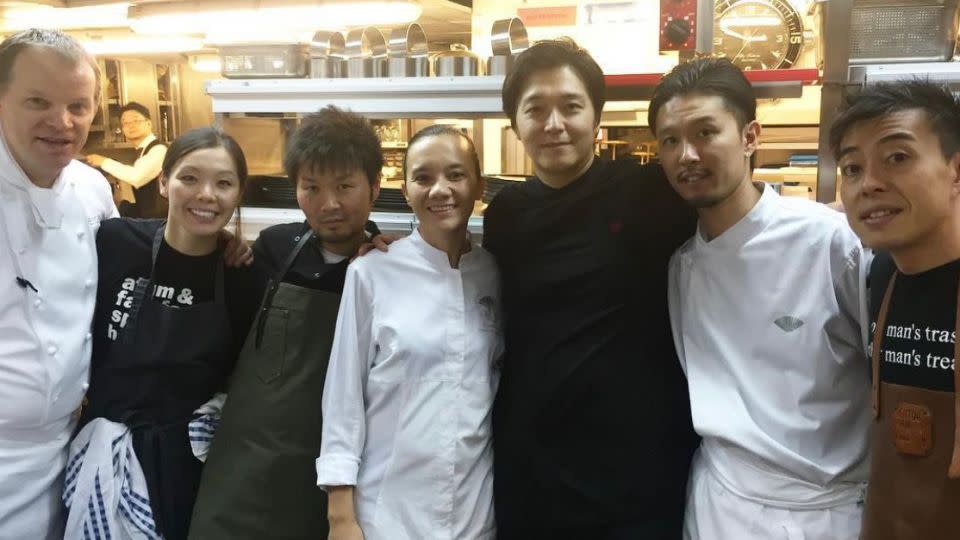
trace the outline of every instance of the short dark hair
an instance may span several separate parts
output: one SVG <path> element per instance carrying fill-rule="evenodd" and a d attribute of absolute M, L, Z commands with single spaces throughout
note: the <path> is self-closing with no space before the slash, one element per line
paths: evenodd
<path fill-rule="evenodd" d="M 245 156 L 239 144 L 230 136 L 217 127 L 202 127 L 190 130 L 182 134 L 172 142 L 164 158 L 161 169 L 163 176 L 169 180 L 176 166 L 184 157 L 198 150 L 213 148 L 225 148 L 235 167 L 240 187 L 240 197 L 242 201 L 248 175 L 248 171 Z M 242 228 L 239 202 L 236 209 L 235 234 L 240 237 Z"/>
<path fill-rule="evenodd" d="M 503 111 L 510 120 L 512 127 L 516 130 L 516 120 L 520 97 L 525 90 L 531 75 L 537 72 L 567 67 L 573 70 L 585 86 L 598 122 L 606 100 L 606 86 L 603 71 L 590 54 L 569 38 L 540 41 L 516 56 L 513 66 L 503 82 L 502 97 Z"/>
<path fill-rule="evenodd" d="M 125 104 L 120 110 L 121 117 L 125 112 L 134 111 L 142 115 L 146 119 L 150 121 L 151 117 L 149 109 L 145 106 L 135 101 L 132 101 Z"/>
<path fill-rule="evenodd" d="M 960 102 L 946 86 L 923 79 L 911 79 L 867 86 L 857 94 L 847 96 L 846 107 L 832 125 L 829 134 L 829 145 L 835 157 L 839 153 L 842 139 L 856 124 L 891 114 L 909 110 L 922 110 L 926 115 L 932 129 L 939 139 L 941 152 L 947 160 L 960 150 Z"/>
<path fill-rule="evenodd" d="M 462 138 L 467 142 L 471 160 L 477 180 L 481 179 L 482 175 L 479 156 L 473 141 L 462 131 L 449 125 L 441 124 L 435 124 L 419 130 L 409 141 L 406 149 L 404 153 L 403 165 L 402 170 L 405 183 L 407 179 L 407 165 L 409 150 L 420 140 L 430 137 L 448 135 Z"/>
<path fill-rule="evenodd" d="M 663 77 L 655 89 L 648 111 L 648 124 L 652 132 L 656 134 L 657 115 L 662 106 L 675 97 L 693 94 L 717 96 L 721 98 L 725 106 L 735 117 L 740 129 L 756 119 L 757 100 L 751 84 L 742 71 L 727 58 L 706 57 L 692 60 L 678 65 Z"/>
<path fill-rule="evenodd" d="M 5 89 L 12 80 L 12 72 L 14 63 L 19 54 L 28 47 L 48 48 L 77 64 L 86 63 L 92 68 L 95 78 L 95 88 L 94 101 L 99 101 L 101 81 L 101 73 L 98 65 L 93 56 L 72 37 L 60 31 L 49 29 L 32 28 L 17 32 L 4 39 L 0 45 L 0 89 Z"/>
<path fill-rule="evenodd" d="M 306 115 L 288 143 L 283 162 L 284 168 L 289 179 L 296 185 L 298 176 L 304 166 L 324 172 L 346 172 L 358 169 L 364 173 L 372 187 L 380 173 L 384 163 L 381 142 L 373 128 L 367 120 L 358 114 L 332 106 L 328 106 L 316 112 Z"/>

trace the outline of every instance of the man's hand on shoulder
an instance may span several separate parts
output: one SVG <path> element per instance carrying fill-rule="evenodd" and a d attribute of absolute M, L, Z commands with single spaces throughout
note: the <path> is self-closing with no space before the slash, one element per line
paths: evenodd
<path fill-rule="evenodd" d="M 241 238 L 226 230 L 221 230 L 220 237 L 224 244 L 224 250 L 223 255 L 225 266 L 236 268 L 246 266 L 250 266 L 253 262 L 253 252 L 250 246 L 245 243 Z"/>
<path fill-rule="evenodd" d="M 373 237 L 370 242 L 364 243 L 359 247 L 357 255 L 353 258 L 362 257 L 374 249 L 382 252 L 386 252 L 389 250 L 388 246 L 392 243 L 399 239 L 399 236 L 381 233 Z"/>

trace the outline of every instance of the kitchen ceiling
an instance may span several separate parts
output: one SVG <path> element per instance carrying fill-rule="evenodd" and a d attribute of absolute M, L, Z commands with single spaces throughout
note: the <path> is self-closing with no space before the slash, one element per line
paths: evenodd
<path fill-rule="evenodd" d="M 422 13 L 418 21 L 424 29 L 432 49 L 447 49 L 449 43 L 464 43 L 470 46 L 471 30 L 471 8 L 472 0 L 418 0 L 422 8 Z M 69 8 L 99 6 L 117 4 L 116 0 L 37 0 L 32 2 L 0 1 L 0 26 L 5 19 L 1 15 L 9 10 L 20 10 L 31 7 L 50 7 Z M 390 27 L 384 27 L 385 35 L 389 34 Z M 154 2 L 163 0 L 145 0 L 140 3 Z M 2 26 L 2 31 L 10 32 L 7 26 Z M 126 30 L 123 26 L 116 30 Z"/>

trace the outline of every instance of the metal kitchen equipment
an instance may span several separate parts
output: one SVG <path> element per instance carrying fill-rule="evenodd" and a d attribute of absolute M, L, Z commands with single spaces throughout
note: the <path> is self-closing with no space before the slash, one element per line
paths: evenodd
<path fill-rule="evenodd" d="M 362 29 L 354 29 L 347 33 L 345 50 L 347 69 L 347 76 L 351 78 L 361 78 L 382 77 L 386 75 L 386 66 L 387 48 L 385 39 L 380 30 L 374 27 L 367 27 Z"/>
<path fill-rule="evenodd" d="M 301 78 L 307 76 L 308 56 L 307 45 L 300 43 L 260 43 L 256 44 L 241 44 L 219 45 L 219 51 L 221 62 L 221 73 L 226 78 L 236 79 L 257 78 Z"/>
<path fill-rule="evenodd" d="M 955 49 L 960 11 L 960 0 L 854 0 L 851 15 L 849 45 L 849 65 L 913 62 L 948 61 L 952 59 Z M 823 40 L 822 30 L 825 10 L 821 5 L 829 0 L 818 0 L 811 8 L 819 8 L 820 44 L 822 54 Z"/>
<path fill-rule="evenodd" d="M 490 75 L 505 75 L 512 68 L 514 56 L 529 47 L 529 42 L 527 32 L 523 23 L 519 18 L 513 18 L 497 20 L 493 24 L 491 32 L 491 42 L 493 55 L 488 59 L 486 73 Z"/>
<path fill-rule="evenodd" d="M 392 30 L 388 44 L 388 54 L 387 75 L 391 77 L 425 77 L 430 75 L 430 65 L 427 39 L 425 33 L 420 25 L 416 23 L 412 23 L 406 27 L 399 27 Z"/>
<path fill-rule="evenodd" d="M 313 37 L 310 47 L 310 78 L 339 78 L 345 76 L 345 69 L 343 57 L 345 49 L 345 40 L 343 34 L 339 32 L 317 31 Z"/>
<path fill-rule="evenodd" d="M 462 76 L 475 76 L 480 74 L 480 61 L 478 56 L 473 53 L 463 44 L 455 43 L 450 45 L 450 50 L 434 54 L 433 58 L 434 64 L 434 74 L 439 77 Z"/>

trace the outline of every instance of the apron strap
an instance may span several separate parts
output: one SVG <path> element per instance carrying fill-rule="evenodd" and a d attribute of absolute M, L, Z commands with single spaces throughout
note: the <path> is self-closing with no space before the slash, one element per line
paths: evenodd
<path fill-rule="evenodd" d="M 270 280 L 268 288 L 261 303 L 257 324 L 255 343 L 256 349 L 260 347 L 267 317 L 268 312 L 272 304 L 273 299 L 283 279 L 292 265 L 308 242 L 315 237 L 313 231 L 308 229 L 302 235 L 292 251 L 288 256 L 284 263 L 274 277 Z"/>
<path fill-rule="evenodd" d="M 163 242 L 167 220 L 163 221 L 154 235 L 151 256 L 151 270 L 149 279 L 138 278 L 133 293 L 132 305 L 129 316 L 128 327 L 135 330 L 140 308 L 143 303 L 152 299 L 152 291 L 155 280 L 156 266 L 159 250 Z M 225 302 L 225 279 L 224 264 L 221 256 L 219 256 L 215 275 L 214 301 L 220 305 Z M 129 331 L 124 334 L 123 342 L 128 343 L 133 339 L 134 331 Z"/>
<path fill-rule="evenodd" d="M 873 334 L 871 357 L 872 375 L 872 412 L 875 419 L 879 416 L 880 404 L 880 379 L 879 366 L 880 352 L 887 315 L 898 272 L 895 271 L 888 282 L 877 319 Z"/>
<path fill-rule="evenodd" d="M 956 362 L 960 360 L 960 340 L 956 340 L 954 351 L 954 393 L 955 419 L 954 448 L 951 462 L 948 472 L 948 477 L 952 479 L 960 479 L 960 368 L 956 367 Z M 955 326 L 955 332 L 960 337 L 960 282 L 958 282 L 958 290 Z"/>

